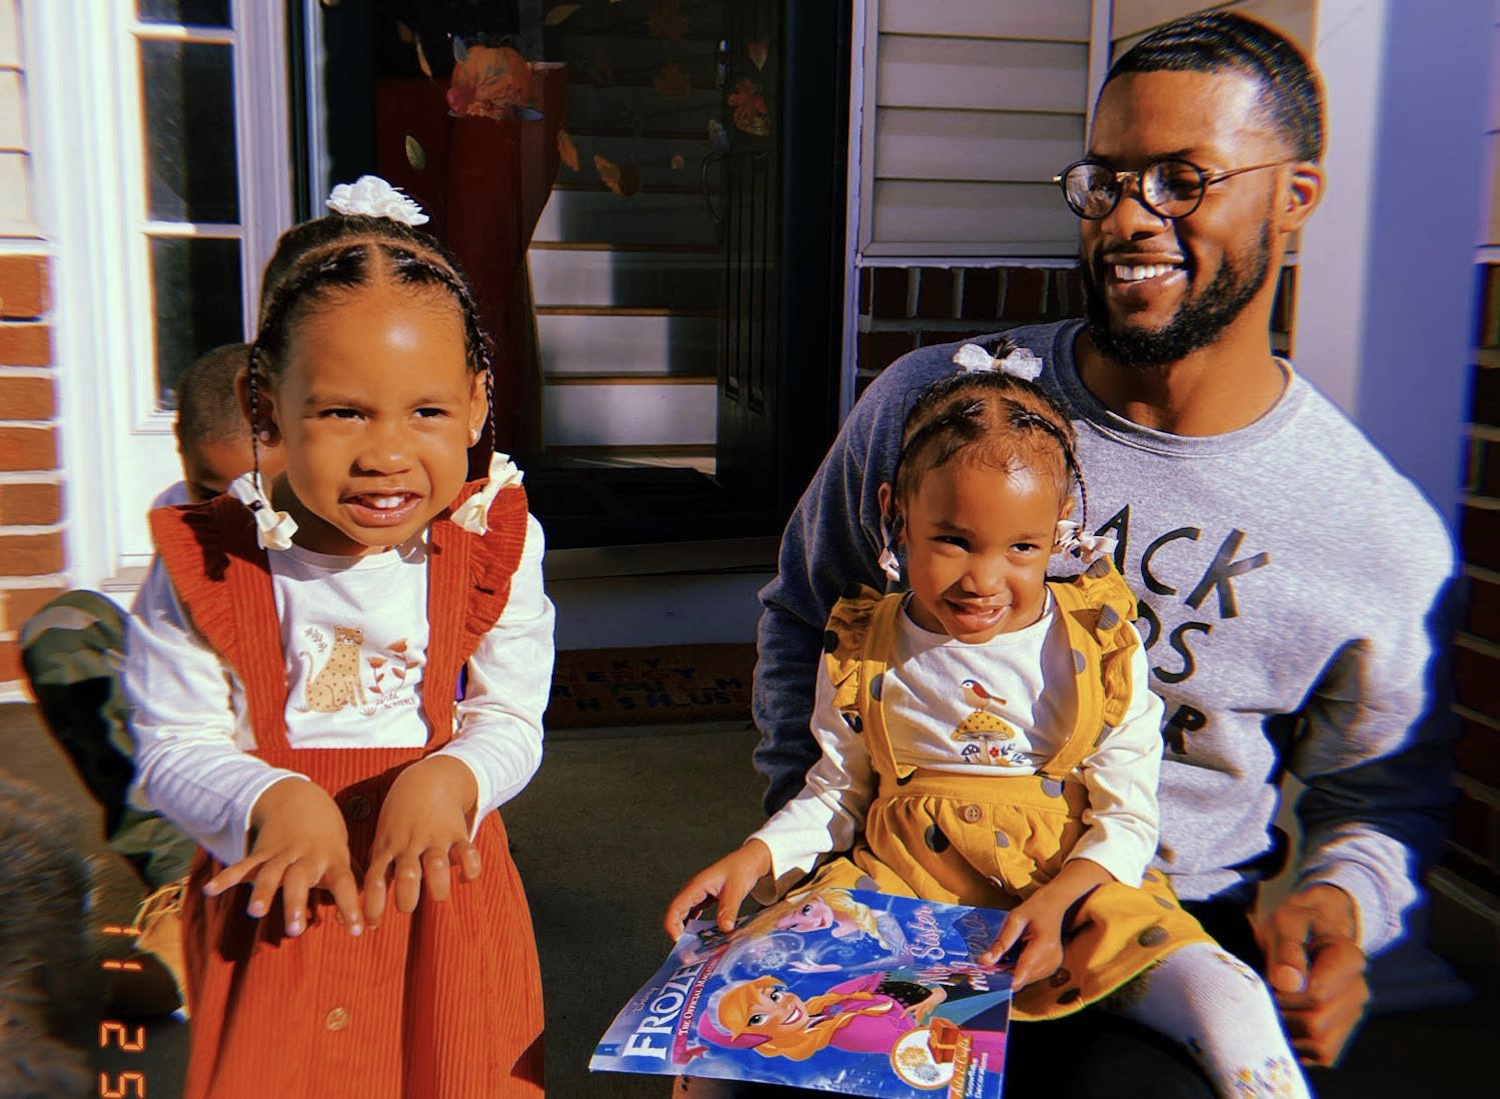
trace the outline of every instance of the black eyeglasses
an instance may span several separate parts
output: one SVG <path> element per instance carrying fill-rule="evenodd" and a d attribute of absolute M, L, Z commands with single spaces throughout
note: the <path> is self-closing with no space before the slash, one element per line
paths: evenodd
<path fill-rule="evenodd" d="M 1060 186 L 1069 209 L 1084 220 L 1102 220 L 1114 210 L 1132 179 L 1138 184 L 1142 203 L 1150 211 L 1162 219 L 1180 219 L 1191 215 L 1201 203 L 1208 187 L 1243 173 L 1294 163 L 1288 160 L 1258 164 L 1215 173 L 1210 173 L 1189 161 L 1169 158 L 1155 161 L 1138 171 L 1119 171 L 1099 160 L 1085 159 L 1071 164 L 1052 180 Z"/>

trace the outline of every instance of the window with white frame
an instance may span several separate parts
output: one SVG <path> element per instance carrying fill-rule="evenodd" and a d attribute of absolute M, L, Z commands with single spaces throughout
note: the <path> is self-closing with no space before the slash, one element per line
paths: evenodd
<path fill-rule="evenodd" d="M 62 439 L 69 500 L 68 553 L 75 582 L 113 589 L 134 587 L 152 552 L 144 513 L 155 495 L 181 476 L 173 432 L 177 379 L 194 358 L 217 345 L 246 339 L 252 327 L 260 270 L 291 217 L 285 0 L 48 0 L 23 6 L 37 137 L 40 220 L 56 245 L 56 353 L 63 399 Z"/>
<path fill-rule="evenodd" d="M 176 381 L 195 357 L 218 345 L 240 341 L 244 335 L 244 249 L 235 122 L 235 39 L 230 0 L 140 0 L 138 17 L 131 28 L 139 82 L 144 201 L 142 235 L 152 294 L 155 405 L 158 410 L 174 409 Z"/>

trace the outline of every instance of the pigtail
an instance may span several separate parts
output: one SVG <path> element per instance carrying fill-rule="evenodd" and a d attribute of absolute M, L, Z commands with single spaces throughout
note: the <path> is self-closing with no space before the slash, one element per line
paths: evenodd
<path fill-rule="evenodd" d="M 269 430 L 262 427 L 260 420 L 259 403 L 259 380 L 260 362 L 263 352 L 258 340 L 251 345 L 247 369 L 247 381 L 249 412 L 250 438 L 252 453 L 252 469 L 255 482 L 258 486 L 262 483 L 259 462 L 261 441 L 269 441 Z"/>

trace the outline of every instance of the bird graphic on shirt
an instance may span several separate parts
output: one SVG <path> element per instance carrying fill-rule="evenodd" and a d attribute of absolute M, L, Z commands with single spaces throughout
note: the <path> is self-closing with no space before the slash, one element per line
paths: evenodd
<path fill-rule="evenodd" d="M 991 764 L 997 766 L 1024 766 L 1025 762 L 1015 746 L 1005 742 L 1013 740 L 1016 734 L 1014 728 L 998 715 L 1006 700 L 992 694 L 977 680 L 970 678 L 959 683 L 962 699 L 972 710 L 952 732 L 951 738 L 963 745 L 959 755 L 967 762 Z"/>
<path fill-rule="evenodd" d="M 998 707 L 1004 705 L 1005 700 L 994 697 L 987 690 L 982 683 L 974 679 L 965 679 L 960 684 L 965 703 L 973 709 L 983 711 L 998 711 Z"/>

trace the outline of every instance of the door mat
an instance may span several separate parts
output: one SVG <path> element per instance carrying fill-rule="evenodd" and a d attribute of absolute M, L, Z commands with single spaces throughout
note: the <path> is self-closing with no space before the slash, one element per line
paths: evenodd
<path fill-rule="evenodd" d="M 559 651 L 556 655 L 550 700 L 544 721 L 548 728 L 567 728 L 688 722 L 749 718 L 752 675 L 755 661 L 754 644 L 710 644 L 696 645 Z"/>

